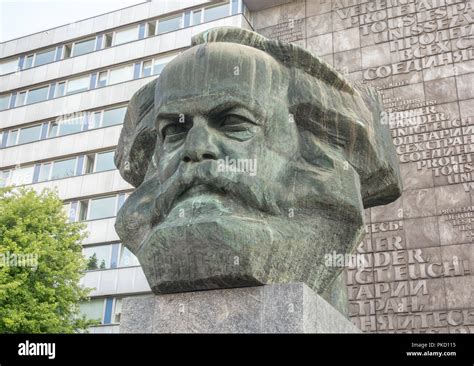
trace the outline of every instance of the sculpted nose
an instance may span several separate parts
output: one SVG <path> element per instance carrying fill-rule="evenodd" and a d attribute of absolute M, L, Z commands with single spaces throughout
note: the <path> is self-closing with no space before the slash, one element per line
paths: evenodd
<path fill-rule="evenodd" d="M 204 118 L 198 117 L 193 120 L 193 126 L 189 131 L 186 138 L 183 160 L 185 162 L 200 162 L 206 160 L 217 160 L 219 152 L 217 147 L 214 141 L 216 137 L 213 132 L 209 127 L 207 122 Z"/>

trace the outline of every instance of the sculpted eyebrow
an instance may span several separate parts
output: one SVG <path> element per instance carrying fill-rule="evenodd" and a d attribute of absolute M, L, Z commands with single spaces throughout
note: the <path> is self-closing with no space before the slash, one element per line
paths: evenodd
<path fill-rule="evenodd" d="M 230 100 L 223 103 L 221 103 L 213 107 L 208 111 L 202 111 L 200 112 L 212 116 L 218 116 L 234 109 L 240 109 L 246 111 L 254 117 L 252 120 L 259 125 L 263 124 L 263 116 L 262 109 L 254 103 L 255 107 L 256 108 L 250 109 L 246 103 L 235 100 Z M 172 104 L 161 107 L 156 117 L 157 123 L 160 119 L 164 119 L 177 120 L 182 114 L 186 117 L 193 114 L 188 112 L 180 111 L 178 106 Z"/>
<path fill-rule="evenodd" d="M 254 117 L 252 119 L 255 123 L 260 125 L 263 124 L 263 117 L 258 107 L 257 106 L 257 110 L 253 110 L 249 109 L 248 105 L 242 103 L 234 100 L 235 101 L 229 101 L 221 104 L 211 109 L 210 114 L 216 116 L 222 115 L 235 109 L 238 109 L 246 111 Z"/>

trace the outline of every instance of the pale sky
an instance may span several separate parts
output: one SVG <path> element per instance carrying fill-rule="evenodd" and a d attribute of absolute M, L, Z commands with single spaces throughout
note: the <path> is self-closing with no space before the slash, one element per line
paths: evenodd
<path fill-rule="evenodd" d="M 4 42 L 8 40 L 20 37 L 77 21 L 83 19 L 98 15 L 136 4 L 145 2 L 145 0 L 0 0 L 0 42 Z"/>

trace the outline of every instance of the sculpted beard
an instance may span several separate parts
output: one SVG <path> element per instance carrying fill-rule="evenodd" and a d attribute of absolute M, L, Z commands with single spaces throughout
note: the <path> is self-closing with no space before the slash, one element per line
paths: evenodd
<path fill-rule="evenodd" d="M 193 164 L 181 164 L 176 172 L 161 185 L 157 193 L 151 223 L 152 226 L 159 225 L 166 217 L 179 201 L 185 198 L 193 187 L 201 186 L 205 190 L 237 201 L 244 207 L 251 208 L 266 213 L 275 215 L 280 213 L 281 198 L 281 190 L 271 182 L 261 178 L 244 173 L 219 172 L 217 168 L 217 162 L 209 160 L 204 162 Z"/>
<path fill-rule="evenodd" d="M 259 177 L 240 173 L 218 172 L 217 162 L 211 160 L 195 164 L 181 164 L 175 173 L 160 185 L 158 176 L 150 177 L 129 197 L 118 213 L 116 224 L 117 233 L 132 251 L 136 251 L 146 240 L 153 228 L 165 222 L 168 215 L 179 202 L 183 200 L 193 187 L 205 188 L 209 192 L 219 195 L 222 199 L 236 200 L 245 211 L 258 213 L 259 212 L 275 215 L 280 213 L 279 205 L 283 202 L 285 196 L 279 187 L 273 183 Z M 182 218 L 182 225 L 186 225 L 186 218 Z M 149 213 L 144 215 L 138 213 Z"/>
<path fill-rule="evenodd" d="M 149 239 L 154 228 L 166 222 L 166 218 L 178 204 L 184 200 L 195 187 L 217 195 L 225 204 L 226 200 L 237 202 L 238 207 L 234 204 L 229 209 L 236 208 L 243 211 L 245 216 L 280 216 L 287 219 L 288 209 L 294 209 L 297 215 L 308 218 L 315 214 L 331 218 L 336 211 L 339 220 L 358 218 L 362 221 L 360 208 L 350 202 L 341 201 L 331 185 L 325 190 L 327 185 L 321 182 L 328 177 L 335 177 L 334 168 L 327 169 L 316 166 L 302 158 L 297 162 L 289 162 L 279 178 L 273 179 L 257 175 L 253 176 L 243 173 L 220 172 L 217 168 L 217 161 L 210 160 L 195 164 L 181 164 L 175 173 L 160 185 L 157 176 L 150 177 L 129 198 L 119 212 L 116 224 L 117 233 L 134 253 Z M 189 215 L 180 219 L 179 225 L 186 225 L 189 220 Z M 327 206 L 329 202 L 335 202 L 337 209 Z M 332 200 L 327 196 L 335 196 Z M 144 215 L 136 213 L 149 213 Z"/>

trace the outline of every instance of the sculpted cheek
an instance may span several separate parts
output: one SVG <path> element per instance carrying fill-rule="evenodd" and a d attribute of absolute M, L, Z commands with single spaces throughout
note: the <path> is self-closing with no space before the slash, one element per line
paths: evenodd
<path fill-rule="evenodd" d="M 155 195 L 154 194 L 153 181 L 148 181 L 140 186 L 126 201 L 118 213 L 115 227 L 118 234 L 122 240 L 127 242 L 127 246 L 134 252 L 138 249 L 140 245 L 148 234 L 151 228 L 151 217 L 150 213 L 153 211 Z"/>

